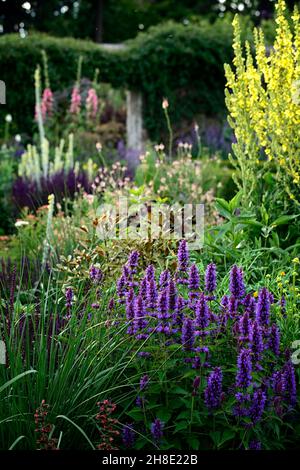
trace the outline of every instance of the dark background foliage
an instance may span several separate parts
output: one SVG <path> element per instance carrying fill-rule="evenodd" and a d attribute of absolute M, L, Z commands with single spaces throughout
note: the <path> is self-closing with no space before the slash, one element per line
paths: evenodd
<path fill-rule="evenodd" d="M 221 14 L 230 11 L 251 15 L 257 23 L 262 19 L 272 16 L 274 5 L 274 0 L 250 0 L 246 2 L 242 0 L 225 0 L 221 3 L 217 0 L 86 0 L 29 0 L 30 9 L 23 8 L 25 0 L 8 0 L 0 3 L 0 22 L 3 26 L 4 33 L 14 32 L 20 29 L 27 31 L 35 30 L 58 36 L 71 36 L 79 38 L 90 38 L 98 42 L 119 42 L 135 37 L 138 31 L 145 30 L 151 26 L 170 19 L 180 22 L 185 22 L 195 15 L 206 16 L 212 21 Z M 295 4 L 295 0 L 288 0 L 287 4 L 291 7 Z"/>
<path fill-rule="evenodd" d="M 44 35 L 31 35 L 23 40 L 18 35 L 4 35 L 0 40 L 0 61 L 1 79 L 7 83 L 7 104 L 0 109 L 2 123 L 4 115 L 8 113 L 13 114 L 15 128 L 31 133 L 33 124 L 34 104 L 34 71 L 37 64 L 42 62 L 41 49 L 45 50 L 48 56 L 50 81 L 53 91 L 75 82 L 78 58 L 81 53 L 84 57 L 82 75 L 91 79 L 97 66 L 100 70 L 100 81 L 109 82 L 116 88 L 123 87 L 140 90 L 144 94 L 145 103 L 144 110 L 146 127 L 152 139 L 159 139 L 165 128 L 165 122 L 161 106 L 162 98 L 166 96 L 170 102 L 171 117 L 174 124 L 184 121 L 189 121 L 202 112 L 206 114 L 221 114 L 225 111 L 223 95 L 224 81 L 223 63 L 231 59 L 231 33 L 226 29 L 220 28 L 217 35 L 215 28 L 210 26 L 202 27 L 195 25 L 186 26 L 174 23 L 168 23 L 162 26 L 153 27 L 146 33 L 129 42 L 126 49 L 116 52 L 108 52 L 92 42 L 73 39 L 54 38 Z"/>

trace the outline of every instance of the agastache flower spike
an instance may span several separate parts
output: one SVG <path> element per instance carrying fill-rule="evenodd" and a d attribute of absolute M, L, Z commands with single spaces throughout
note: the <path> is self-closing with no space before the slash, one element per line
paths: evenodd
<path fill-rule="evenodd" d="M 253 424 L 256 424 L 261 418 L 262 417 L 267 399 L 265 392 L 260 388 L 261 389 L 255 390 L 255 391 L 253 395 L 252 402 L 249 412 L 249 414 Z"/>
<path fill-rule="evenodd" d="M 274 324 L 276 323 L 272 324 L 269 341 L 269 346 L 270 348 L 277 357 L 280 353 L 280 331 L 276 324 Z"/>
<path fill-rule="evenodd" d="M 286 386 L 286 391 L 288 398 L 289 403 L 293 406 L 297 403 L 296 385 L 295 370 L 293 365 L 291 361 L 289 361 L 285 364 L 284 369 L 284 378 Z"/>
<path fill-rule="evenodd" d="M 246 311 L 239 321 L 239 340 L 244 342 L 249 340 L 249 336 L 251 328 L 251 323 L 249 317 L 249 313 Z"/>
<path fill-rule="evenodd" d="M 203 293 L 201 293 L 199 299 L 196 303 L 195 308 L 195 315 L 196 317 L 195 321 L 195 325 L 201 329 L 203 334 L 203 330 L 208 326 L 209 322 L 209 310 L 205 297 Z"/>
<path fill-rule="evenodd" d="M 261 357 L 261 354 L 264 348 L 263 341 L 262 331 L 260 326 L 256 320 L 252 323 L 250 334 L 251 348 L 251 349 L 253 356 L 255 362 L 259 361 Z"/>
<path fill-rule="evenodd" d="M 126 424 L 128 425 L 124 425 L 122 431 L 122 439 L 123 443 L 126 448 L 133 448 L 135 442 L 135 438 L 136 436 L 132 424 Z"/>
<path fill-rule="evenodd" d="M 262 288 L 259 293 L 258 298 L 258 300 L 256 308 L 256 319 L 260 325 L 260 326 L 265 327 L 269 326 L 270 316 L 270 298 L 268 290 L 266 288 Z"/>
<path fill-rule="evenodd" d="M 151 433 L 154 440 L 156 444 L 160 444 L 159 443 L 163 437 L 163 433 L 164 423 L 159 419 L 157 417 L 151 425 Z"/>
<path fill-rule="evenodd" d="M 146 327 L 148 322 L 145 318 L 145 311 L 144 304 L 143 300 L 141 296 L 139 296 L 135 299 L 134 306 L 134 333 L 136 334 L 140 332 Z M 141 333 L 137 335 L 137 339 L 146 339 L 147 335 Z"/>
<path fill-rule="evenodd" d="M 198 269 L 196 265 L 194 264 L 191 265 L 189 272 L 189 284 L 188 282 L 189 288 L 190 290 L 195 291 L 199 289 L 200 283 L 200 278 Z"/>
<path fill-rule="evenodd" d="M 176 307 L 177 291 L 175 282 L 172 280 L 171 279 L 168 283 L 167 287 L 166 292 L 168 299 L 169 310 L 172 311 L 174 311 Z"/>
<path fill-rule="evenodd" d="M 134 274 L 135 274 L 137 270 L 139 258 L 139 253 L 136 251 L 132 251 L 130 255 L 128 261 L 128 265 L 133 275 Z"/>
<path fill-rule="evenodd" d="M 187 351 L 192 350 L 192 349 L 194 345 L 195 338 L 193 321 L 189 318 L 185 318 L 183 322 L 182 333 L 182 337 L 181 337 L 183 348 L 183 349 Z"/>
<path fill-rule="evenodd" d="M 155 279 L 155 270 L 153 265 L 149 265 L 146 270 L 146 273 L 145 274 L 148 281 L 152 280 L 150 279 Z"/>
<path fill-rule="evenodd" d="M 234 265 L 231 270 L 230 273 L 230 286 L 229 288 L 231 293 L 235 298 L 240 299 L 245 293 L 245 289 L 243 277 L 243 273 L 242 269 Z"/>
<path fill-rule="evenodd" d="M 156 283 L 154 278 L 152 278 L 148 281 L 146 281 L 146 296 L 147 306 L 149 309 L 153 309 L 156 308 L 158 294 L 157 292 L 157 288 Z"/>
<path fill-rule="evenodd" d="M 236 381 L 236 385 L 239 389 L 240 388 L 246 389 L 251 384 L 252 378 L 252 370 L 251 353 L 249 349 L 242 349 L 238 357 L 237 365 L 238 371 L 237 369 Z"/>
<path fill-rule="evenodd" d="M 212 293 L 214 292 L 217 286 L 217 278 L 216 265 L 213 263 L 212 263 L 207 266 L 207 267 L 205 275 L 205 288 L 207 292 Z"/>
<path fill-rule="evenodd" d="M 184 275 L 183 276 L 187 274 L 188 265 L 189 261 L 189 254 L 186 240 L 182 240 L 179 245 L 178 252 L 178 274 L 177 272 L 178 283 L 183 283 L 183 284 L 187 283 L 187 280 L 180 276 Z"/>
<path fill-rule="evenodd" d="M 161 288 L 167 287 L 166 286 L 170 279 L 170 272 L 167 270 L 166 270 L 161 273 L 159 283 Z"/>
<path fill-rule="evenodd" d="M 222 372 L 220 367 L 215 367 L 213 371 L 209 375 L 207 381 L 207 386 L 204 392 L 205 402 L 206 406 L 210 409 L 215 409 L 219 407 L 221 403 L 222 395 Z"/>
<path fill-rule="evenodd" d="M 249 316 L 252 320 L 255 316 L 256 308 L 256 302 L 254 298 L 251 294 L 247 294 L 244 299 L 243 303 L 245 310 L 249 315 Z"/>

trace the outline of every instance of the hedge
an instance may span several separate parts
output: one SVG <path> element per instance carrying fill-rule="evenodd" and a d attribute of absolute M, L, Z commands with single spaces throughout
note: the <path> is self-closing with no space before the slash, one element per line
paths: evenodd
<path fill-rule="evenodd" d="M 37 63 L 41 63 L 41 50 L 46 50 L 49 61 L 49 72 L 52 90 L 57 90 L 70 85 L 75 78 L 78 55 L 84 55 L 83 76 L 92 78 L 96 67 L 100 69 L 101 81 L 111 83 L 115 88 L 124 87 L 142 91 L 145 100 L 144 109 L 145 126 L 151 138 L 158 140 L 165 131 L 165 124 L 161 107 L 162 98 L 168 96 L 172 121 L 176 125 L 185 121 L 190 122 L 196 114 L 216 115 L 224 112 L 225 108 L 223 92 L 225 83 L 224 78 L 223 63 L 231 60 L 231 31 L 227 28 L 217 28 L 207 23 L 186 26 L 171 22 L 148 29 L 148 32 L 139 34 L 135 39 L 127 42 L 127 47 L 119 51 L 109 51 L 92 42 L 68 38 L 55 38 L 44 35 L 30 35 L 24 39 L 12 34 L 0 37 L 0 79 L 6 81 L 7 95 L 7 105 L 0 107 L 1 124 L 5 114 L 11 113 L 19 131 L 30 132 L 33 124 L 34 94 L 33 74 Z"/>

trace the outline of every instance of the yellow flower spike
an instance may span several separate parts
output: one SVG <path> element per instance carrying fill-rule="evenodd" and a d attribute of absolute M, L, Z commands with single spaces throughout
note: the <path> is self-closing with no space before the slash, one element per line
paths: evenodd
<path fill-rule="evenodd" d="M 298 257 L 295 258 L 291 261 L 295 264 L 300 264 L 300 261 Z"/>

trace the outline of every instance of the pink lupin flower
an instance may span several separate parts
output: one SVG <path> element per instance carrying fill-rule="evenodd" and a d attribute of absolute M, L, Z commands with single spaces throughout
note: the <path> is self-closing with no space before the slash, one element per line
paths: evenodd
<path fill-rule="evenodd" d="M 86 105 L 87 115 L 88 119 L 95 119 L 96 115 L 97 115 L 98 105 L 98 98 L 95 89 L 91 88 L 88 91 L 88 95 L 86 101 Z"/>
<path fill-rule="evenodd" d="M 76 86 L 75 85 L 72 91 L 71 101 L 70 112 L 72 114 L 78 114 L 80 113 L 81 103 L 81 98 L 78 87 Z"/>
<path fill-rule="evenodd" d="M 53 94 L 50 88 L 45 88 L 43 92 L 42 101 L 42 109 L 44 109 L 46 116 L 50 116 L 52 115 L 53 107 Z"/>

